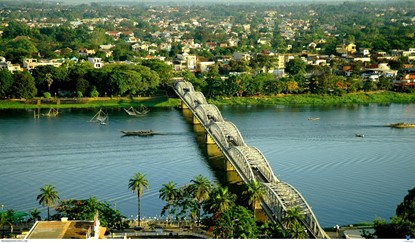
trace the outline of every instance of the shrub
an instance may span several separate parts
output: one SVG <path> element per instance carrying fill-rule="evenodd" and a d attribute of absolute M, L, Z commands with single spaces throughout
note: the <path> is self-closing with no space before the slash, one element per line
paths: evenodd
<path fill-rule="evenodd" d="M 47 99 L 51 98 L 51 96 L 50 92 L 44 92 L 43 94 L 44 98 L 48 98 Z"/>

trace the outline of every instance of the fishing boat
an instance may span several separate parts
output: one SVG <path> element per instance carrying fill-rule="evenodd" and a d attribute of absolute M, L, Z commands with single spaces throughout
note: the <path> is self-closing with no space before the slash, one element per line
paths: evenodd
<path fill-rule="evenodd" d="M 362 137 L 363 139 L 364 135 L 365 134 L 355 134 L 356 137 Z"/>
<path fill-rule="evenodd" d="M 90 122 L 96 122 L 101 124 L 102 125 L 106 125 L 108 122 L 109 118 L 107 113 L 106 113 L 101 109 L 94 115 L 95 116 L 91 118 Z"/>
<path fill-rule="evenodd" d="M 141 116 L 145 115 L 150 111 L 147 107 L 142 104 L 141 104 L 139 108 L 137 109 L 135 109 L 135 108 L 131 106 L 130 108 L 126 109 L 124 107 L 124 109 L 128 115 L 133 116 Z"/>
<path fill-rule="evenodd" d="M 310 117 L 306 119 L 310 120 L 318 120 L 321 118 L 317 117 Z"/>
<path fill-rule="evenodd" d="M 157 134 L 152 130 L 143 130 L 127 131 L 122 131 L 124 130 L 120 131 L 125 135 L 123 136 L 149 136 Z"/>
<path fill-rule="evenodd" d="M 398 123 L 394 123 L 389 125 L 390 127 L 397 128 L 415 128 L 415 123 L 405 123 L 402 122 Z"/>
<path fill-rule="evenodd" d="M 42 116 L 49 117 L 57 117 L 59 113 L 59 112 L 58 110 L 54 108 L 50 108 L 48 113 L 43 113 Z"/>

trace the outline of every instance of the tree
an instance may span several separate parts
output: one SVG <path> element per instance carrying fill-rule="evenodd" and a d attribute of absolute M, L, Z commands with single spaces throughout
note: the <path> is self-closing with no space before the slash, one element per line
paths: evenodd
<path fill-rule="evenodd" d="M 113 209 L 109 203 L 105 201 L 100 203 L 95 197 L 92 197 L 84 200 L 78 199 L 62 200 L 56 208 L 56 211 L 60 213 L 61 215 L 70 218 L 68 219 L 85 220 L 93 220 L 97 212 L 99 213 L 100 221 L 101 225 L 108 228 L 111 232 L 114 229 L 120 230 L 125 229 L 129 224 L 125 221 L 126 217 L 122 215 L 118 210 Z"/>
<path fill-rule="evenodd" d="M 285 71 L 289 74 L 293 76 L 297 74 L 305 74 L 306 72 L 306 63 L 302 60 L 299 58 L 293 58 L 295 59 L 291 59 L 286 65 Z"/>
<path fill-rule="evenodd" d="M 160 84 L 164 90 L 165 89 L 170 85 L 170 82 L 173 76 L 173 72 L 171 67 L 167 64 L 159 60 L 143 60 L 142 65 L 148 67 L 153 71 L 155 71 L 158 75 L 160 79 Z"/>
<path fill-rule="evenodd" d="M 39 212 L 37 208 L 33 208 L 35 209 L 29 211 L 29 213 L 31 216 L 31 218 L 29 219 L 33 220 L 33 224 L 34 223 L 38 220 L 41 220 L 40 211 Z"/>
<path fill-rule="evenodd" d="M 403 202 L 398 205 L 396 210 L 396 214 L 390 218 L 390 223 L 387 223 L 386 220 L 379 218 L 375 219 L 374 223 L 374 227 L 375 231 L 373 235 L 377 235 L 377 238 L 384 239 L 394 239 L 401 238 L 406 235 L 415 235 L 415 187 L 414 189 L 409 190 L 407 195 L 404 198 Z M 372 234 L 368 236 L 372 239 Z"/>
<path fill-rule="evenodd" d="M 176 188 L 176 184 L 172 181 L 171 181 L 166 184 L 163 184 L 162 188 L 159 191 L 159 198 L 166 201 L 167 203 L 168 204 L 164 207 L 163 208 L 161 214 L 162 216 L 167 210 L 168 214 L 168 219 L 170 219 L 170 218 L 172 207 L 174 203 L 178 198 L 180 194 L 179 190 Z"/>
<path fill-rule="evenodd" d="M 205 177 L 201 175 L 195 177 L 195 178 L 191 180 L 192 183 L 190 187 L 191 194 L 197 205 L 197 222 L 199 226 L 201 216 L 202 203 L 208 199 L 212 189 L 212 185 L 210 181 Z"/>
<path fill-rule="evenodd" d="M 5 238 L 4 232 L 4 228 L 5 225 L 9 225 L 11 229 L 11 234 L 13 231 L 13 225 L 14 221 L 13 217 L 15 213 L 13 209 L 10 209 L 5 212 L 2 212 L 0 215 L 0 226 L 2 226 L 3 227 L 2 234 L 2 238 Z"/>
<path fill-rule="evenodd" d="M 13 82 L 13 78 L 12 74 L 9 70 L 1 68 L 0 71 L 0 98 L 7 97 L 10 91 L 10 87 L 12 86 Z"/>
<path fill-rule="evenodd" d="M 55 189 L 55 187 L 49 184 L 48 184 L 39 190 L 42 192 L 37 197 L 37 199 L 40 205 L 45 206 L 47 206 L 47 216 L 49 222 L 50 216 L 50 207 L 55 205 L 55 204 L 59 199 L 58 193 Z"/>
<path fill-rule="evenodd" d="M 219 217 L 222 213 L 231 208 L 235 205 L 236 195 L 231 193 L 228 188 L 229 187 L 224 187 L 216 186 L 212 191 L 208 199 L 204 205 L 205 206 L 204 211 L 209 213 L 214 214 L 214 218 L 215 218 Z"/>
<path fill-rule="evenodd" d="M 32 98 L 36 95 L 37 91 L 34 79 L 28 71 L 24 71 L 22 72 L 18 72 L 14 74 L 13 75 L 13 83 L 11 87 L 10 88 L 10 93 L 12 97 L 18 98 L 22 98 L 26 99 L 28 98 Z"/>
<path fill-rule="evenodd" d="M 133 176 L 129 181 L 128 187 L 134 192 L 136 193 L 137 197 L 137 209 L 138 215 L 137 213 L 138 221 L 138 225 L 141 226 L 141 222 L 140 205 L 140 200 L 143 193 L 144 189 L 149 189 L 149 183 L 144 174 L 137 172 L 137 173 L 133 175 Z"/>
<path fill-rule="evenodd" d="M 254 219 L 251 213 L 245 207 L 241 206 L 235 206 L 224 212 L 214 225 L 213 228 L 213 232 L 216 238 L 222 238 L 227 239 L 232 238 L 251 239 L 256 239 L 259 232 Z"/>
<path fill-rule="evenodd" d="M 251 206 L 254 211 L 255 211 L 256 206 L 265 195 L 266 192 L 264 188 L 261 183 L 255 180 L 252 180 L 248 183 L 244 185 L 246 185 L 246 189 L 243 193 L 243 195 L 247 196 L 248 202 Z"/>
<path fill-rule="evenodd" d="M 302 221 L 304 218 L 304 214 L 302 214 L 301 209 L 298 207 L 290 207 L 286 212 L 286 213 L 282 220 L 282 223 L 288 235 L 288 237 L 293 238 L 303 239 L 304 238 L 309 238 L 307 231 L 305 227 L 302 223 Z"/>

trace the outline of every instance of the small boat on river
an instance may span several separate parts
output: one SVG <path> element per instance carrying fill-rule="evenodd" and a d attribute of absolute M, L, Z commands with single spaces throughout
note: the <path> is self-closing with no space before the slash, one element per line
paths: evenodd
<path fill-rule="evenodd" d="M 157 134 L 152 130 L 141 130 L 129 131 L 125 131 L 121 130 L 121 131 L 124 135 L 125 136 L 151 136 Z"/>
<path fill-rule="evenodd" d="M 402 122 L 398 123 L 394 123 L 389 125 L 390 127 L 397 128 L 415 128 L 415 123 L 405 123 Z"/>
<path fill-rule="evenodd" d="M 317 117 L 310 117 L 306 119 L 310 120 L 318 120 L 321 118 Z"/>
<path fill-rule="evenodd" d="M 363 139 L 364 135 L 365 134 L 355 134 L 356 137 L 362 137 Z"/>

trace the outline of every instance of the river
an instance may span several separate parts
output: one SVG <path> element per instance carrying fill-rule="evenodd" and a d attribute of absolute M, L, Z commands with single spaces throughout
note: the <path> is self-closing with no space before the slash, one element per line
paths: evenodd
<path fill-rule="evenodd" d="M 85 199 L 93 196 L 102 201 L 107 201 L 129 219 L 136 215 L 136 195 L 128 189 L 128 181 L 135 172 L 145 173 L 151 188 L 145 191 L 141 201 L 141 214 L 144 218 L 160 216 L 160 212 L 165 203 L 159 197 L 158 191 L 165 182 L 174 181 L 179 186 L 186 184 L 197 175 L 202 175 L 218 183 L 222 174 L 214 165 L 215 155 L 210 155 L 201 141 L 197 127 L 190 124 L 188 114 L 173 108 L 153 108 L 145 117 L 131 117 L 122 109 L 105 110 L 109 113 L 109 123 L 105 125 L 87 122 L 96 114 L 97 109 L 63 109 L 58 117 L 52 118 L 42 117 L 33 119 L 33 110 L 0 110 L 0 203 L 4 210 L 10 209 L 27 212 L 37 207 L 45 218 L 46 209 L 38 204 L 36 197 L 45 184 L 55 185 L 61 199 Z M 415 122 L 415 104 L 392 104 L 386 105 L 370 104 L 366 105 L 329 106 L 324 107 L 275 105 L 269 106 L 224 106 L 219 108 L 225 120 L 235 124 L 247 144 L 258 148 L 264 155 L 278 178 L 292 185 L 303 195 L 315 214 L 321 226 L 326 227 L 362 222 L 372 222 L 377 216 L 387 220 L 395 213 L 397 206 L 415 185 L 415 128 L 399 129 L 387 127 L 390 122 Z M 151 129 L 164 134 L 147 137 L 122 137 L 120 130 L 132 130 Z M 319 117 L 310 121 L 308 117 Z M 357 138 L 356 134 L 365 134 Z"/>

